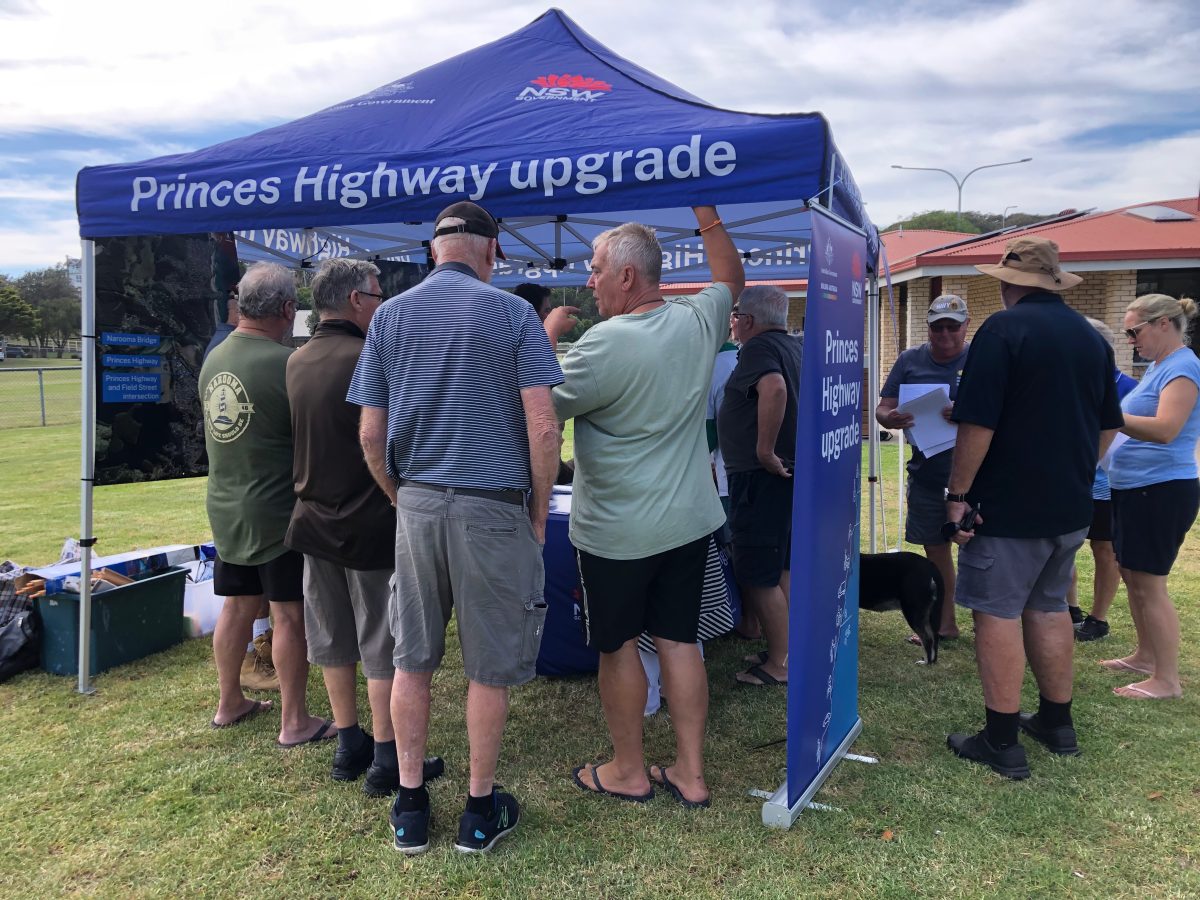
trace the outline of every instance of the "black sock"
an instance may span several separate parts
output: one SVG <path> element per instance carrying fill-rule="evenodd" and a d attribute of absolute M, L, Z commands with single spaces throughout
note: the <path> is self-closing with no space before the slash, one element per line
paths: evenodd
<path fill-rule="evenodd" d="M 394 809 L 398 812 L 416 811 L 426 809 L 429 805 L 429 796 L 426 788 L 423 783 L 420 787 L 410 789 L 400 784 L 394 803 Z"/>
<path fill-rule="evenodd" d="M 1076 606 L 1069 606 L 1069 613 L 1073 624 L 1081 624 L 1084 618 L 1080 607 Z"/>
<path fill-rule="evenodd" d="M 386 771 L 398 771 L 398 762 L 395 739 L 385 742 L 375 741 L 374 746 L 374 765 L 377 767 Z"/>
<path fill-rule="evenodd" d="M 483 796 L 479 797 L 469 794 L 468 795 L 466 806 L 466 811 L 475 814 L 486 816 L 490 816 L 495 809 L 494 790 Z"/>
<path fill-rule="evenodd" d="M 1001 750 L 1018 743 L 1018 734 L 1019 712 L 1003 713 L 985 707 L 986 720 L 985 735 L 989 743 L 997 750 Z"/>
<path fill-rule="evenodd" d="M 1064 703 L 1057 703 L 1049 700 L 1041 695 L 1038 713 L 1039 722 L 1045 728 L 1056 728 L 1064 726 L 1073 727 L 1071 711 L 1072 700 L 1068 700 Z"/>
<path fill-rule="evenodd" d="M 361 728 L 359 724 L 355 723 L 354 725 L 338 729 L 338 743 L 339 749 L 350 751 L 357 751 L 369 737 Z"/>

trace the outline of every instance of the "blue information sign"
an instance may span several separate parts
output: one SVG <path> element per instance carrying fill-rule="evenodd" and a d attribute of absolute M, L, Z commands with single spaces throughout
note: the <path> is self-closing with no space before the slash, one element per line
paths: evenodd
<path fill-rule="evenodd" d="M 159 402 L 162 395 L 162 373 L 106 371 L 102 373 L 102 387 L 101 402 L 109 403 Z"/>
<path fill-rule="evenodd" d="M 162 366 L 162 356 L 154 354 L 124 354 L 106 353 L 101 356 L 101 364 L 107 367 L 127 367 L 156 368 Z"/>
<path fill-rule="evenodd" d="M 124 333 L 119 332 L 102 332 L 100 343 L 107 346 L 158 347 L 161 342 L 160 336 L 153 334 Z"/>
<path fill-rule="evenodd" d="M 787 780 L 789 808 L 796 804 L 858 721 L 857 697 L 859 512 L 864 349 L 864 289 L 866 242 L 863 236 L 814 207 L 804 349 L 798 410 L 791 567 L 789 658 Z"/>

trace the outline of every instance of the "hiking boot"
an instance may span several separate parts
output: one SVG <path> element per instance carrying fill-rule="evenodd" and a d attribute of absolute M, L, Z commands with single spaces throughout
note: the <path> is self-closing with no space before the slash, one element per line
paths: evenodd
<path fill-rule="evenodd" d="M 1109 634 L 1110 626 L 1107 622 L 1088 615 L 1075 631 L 1075 640 L 1082 642 L 1088 642 L 1103 639 Z"/>
<path fill-rule="evenodd" d="M 369 797 L 380 798 L 388 796 L 397 792 L 399 788 L 399 777 L 398 770 L 389 770 L 378 766 L 372 761 L 367 768 L 362 791 Z M 423 781 L 428 782 L 443 776 L 445 769 L 444 760 L 440 757 L 425 757 L 423 765 Z"/>
<path fill-rule="evenodd" d="M 958 757 L 987 765 L 996 773 L 1014 780 L 1021 780 L 1029 778 L 1031 774 L 1028 764 L 1024 747 L 1017 743 L 998 751 L 988 742 L 985 731 L 973 735 L 962 733 L 950 734 L 947 739 L 947 745 Z"/>
<path fill-rule="evenodd" d="M 240 683 L 243 690 L 260 691 L 280 691 L 279 677 L 273 666 L 254 651 L 250 651 L 243 660 L 240 672 Z"/>
<path fill-rule="evenodd" d="M 427 805 L 424 809 L 413 811 L 398 812 L 393 805 L 389 818 L 393 832 L 394 849 L 407 855 L 416 855 L 429 849 L 429 827 L 431 820 L 431 806 Z"/>
<path fill-rule="evenodd" d="M 334 754 L 331 775 L 333 780 L 347 782 L 357 780 L 372 764 L 374 757 L 374 742 L 370 734 L 364 734 L 365 738 L 357 750 L 350 750 L 339 747 Z"/>
<path fill-rule="evenodd" d="M 1044 728 L 1041 724 L 1037 714 L 1021 713 L 1019 717 L 1019 728 L 1027 735 L 1043 745 L 1051 752 L 1059 755 L 1070 756 L 1079 756 L 1082 752 L 1078 745 L 1075 729 L 1069 725 L 1052 728 Z"/>
<path fill-rule="evenodd" d="M 517 800 L 510 794 L 499 790 L 497 785 L 493 787 L 494 807 L 491 815 L 485 816 L 465 811 L 460 819 L 458 838 L 454 848 L 463 853 L 482 853 L 490 851 L 499 840 L 515 831 L 519 819 L 520 809 Z"/>

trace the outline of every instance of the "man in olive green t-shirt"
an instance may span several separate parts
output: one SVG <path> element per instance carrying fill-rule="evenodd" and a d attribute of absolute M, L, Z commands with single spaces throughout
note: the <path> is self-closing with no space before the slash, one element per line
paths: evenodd
<path fill-rule="evenodd" d="M 665 301 L 660 292 L 662 250 L 651 228 L 629 222 L 595 238 L 590 282 L 603 321 L 589 329 L 562 361 L 564 382 L 552 391 L 559 420 L 575 419 L 575 478 L 569 537 L 578 551 L 589 644 L 600 652 L 600 693 L 614 748 L 612 762 L 575 769 L 574 780 L 580 789 L 628 800 L 647 801 L 660 786 L 686 807 L 708 806 L 709 794 L 703 773 L 703 746 L 708 698 L 706 675 L 696 639 L 708 539 L 726 518 L 711 476 L 705 428 L 706 403 L 715 355 L 728 334 L 731 308 L 745 280 L 740 258 L 713 207 L 696 207 L 695 213 L 714 283 L 696 296 Z M 636 641 L 643 630 L 651 635 L 658 651 L 678 744 L 675 763 L 645 770 L 641 731 L 647 684 Z M 565 315 L 551 316 L 546 325 L 552 341 L 571 324 Z"/>
<path fill-rule="evenodd" d="M 207 509 L 217 551 L 214 578 L 215 593 L 226 598 L 212 639 L 221 695 L 212 727 L 228 727 L 270 707 L 269 701 L 248 700 L 240 685 L 240 668 L 254 620 L 265 596 L 274 622 L 273 659 L 280 679 L 281 709 L 280 746 L 290 746 L 337 736 L 332 722 L 308 715 L 306 700 L 308 667 L 302 603 L 303 556 L 285 547 L 284 540 L 295 501 L 292 478 L 292 437 L 285 374 L 296 307 L 296 289 L 292 273 L 277 264 L 262 263 L 251 266 L 239 284 L 239 321 L 236 329 L 204 361 L 199 382 L 209 463 Z"/>

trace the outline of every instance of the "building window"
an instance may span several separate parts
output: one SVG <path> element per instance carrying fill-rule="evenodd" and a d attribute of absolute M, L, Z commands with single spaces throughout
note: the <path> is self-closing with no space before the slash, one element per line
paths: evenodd
<path fill-rule="evenodd" d="M 1146 269 L 1137 271 L 1136 296 L 1153 293 L 1161 293 L 1177 298 L 1186 296 L 1200 302 L 1200 268 L 1188 268 L 1184 269 Z M 1193 351 L 1200 355 L 1200 315 L 1190 321 L 1187 334 Z M 1142 358 L 1134 351 L 1134 366 L 1145 367 L 1149 361 Z"/>

